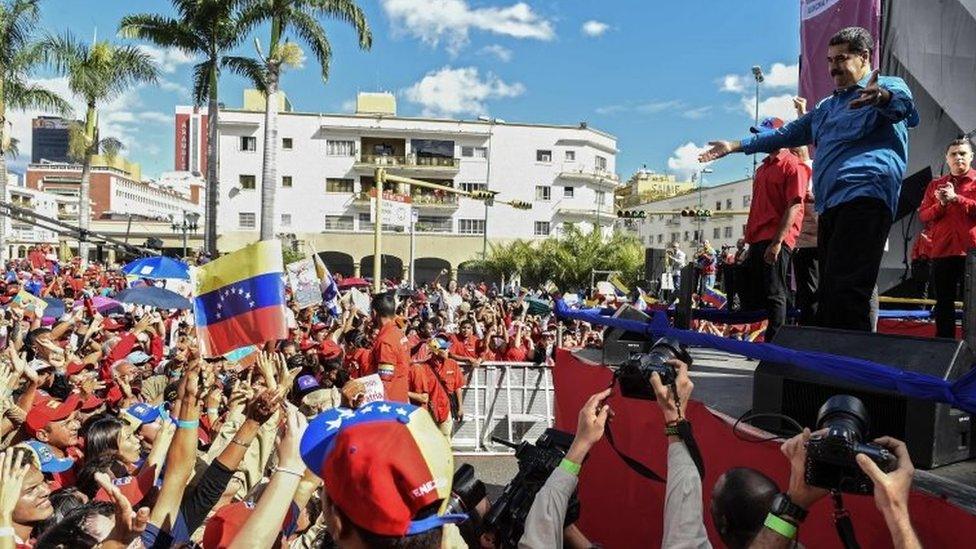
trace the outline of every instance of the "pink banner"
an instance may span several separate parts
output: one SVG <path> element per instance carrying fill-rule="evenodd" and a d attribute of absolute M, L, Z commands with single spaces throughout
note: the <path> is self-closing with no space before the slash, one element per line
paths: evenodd
<path fill-rule="evenodd" d="M 800 0 L 801 68 L 799 86 L 801 96 L 806 98 L 811 108 L 822 99 L 830 95 L 834 88 L 826 61 L 829 40 L 837 31 L 850 26 L 859 26 L 868 29 L 875 41 L 872 65 L 877 68 L 879 56 L 881 0 Z"/>

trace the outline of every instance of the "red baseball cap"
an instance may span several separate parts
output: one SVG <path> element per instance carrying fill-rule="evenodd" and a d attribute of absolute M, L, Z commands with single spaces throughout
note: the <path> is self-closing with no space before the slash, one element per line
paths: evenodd
<path fill-rule="evenodd" d="M 77 394 L 73 394 L 63 401 L 63 402 L 54 398 L 38 395 L 35 399 L 30 411 L 27 415 L 24 425 L 29 435 L 33 436 L 51 422 L 62 421 L 66 419 L 73 413 L 81 407 L 81 402 L 80 398 Z"/>
<path fill-rule="evenodd" d="M 207 522 L 201 544 L 206 549 L 222 549 L 230 546 L 236 536 L 253 512 L 255 505 L 252 501 L 243 501 L 224 506 L 213 515 Z M 282 536 L 288 536 L 295 532 L 300 511 L 298 506 L 292 501 L 281 529 Z"/>
<path fill-rule="evenodd" d="M 756 134 L 766 133 L 774 131 L 784 126 L 784 121 L 777 117 L 767 117 L 762 120 L 759 125 L 750 127 L 750 132 Z"/>
<path fill-rule="evenodd" d="M 427 410 L 403 403 L 378 401 L 354 410 L 339 408 L 326 411 L 312 420 L 301 441 L 300 450 L 303 460 L 310 469 L 322 478 L 329 498 L 358 526 L 378 535 L 389 536 L 402 536 L 420 533 L 465 520 L 467 515 L 444 514 L 451 489 L 453 473 L 453 457 L 448 440 L 440 432 Z M 439 511 L 431 516 L 416 518 L 419 511 L 439 501 Z"/>
<path fill-rule="evenodd" d="M 336 342 L 331 339 L 326 339 L 321 343 L 318 351 L 322 358 L 327 359 L 335 358 L 342 354 L 342 349 Z"/>
<path fill-rule="evenodd" d="M 88 412 L 95 410 L 103 404 L 105 403 L 105 400 L 95 395 L 90 395 L 86 400 L 81 403 L 80 408 L 81 411 Z"/>
<path fill-rule="evenodd" d="M 155 486 L 155 467 L 143 467 L 136 476 L 125 476 L 113 480 L 113 484 L 118 487 L 120 492 L 127 498 L 131 505 L 135 508 L 151 493 Z M 105 490 L 100 488 L 95 495 L 95 501 L 111 502 L 112 501 L 109 495 Z"/>

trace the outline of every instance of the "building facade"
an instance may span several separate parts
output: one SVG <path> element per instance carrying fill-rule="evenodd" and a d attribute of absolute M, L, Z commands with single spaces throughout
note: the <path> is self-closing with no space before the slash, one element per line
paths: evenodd
<path fill-rule="evenodd" d="M 523 200 L 532 204 L 532 210 L 517 210 L 499 203 L 489 208 L 482 201 L 416 188 L 410 191 L 416 218 L 414 244 L 418 282 L 423 282 L 427 271 L 456 270 L 468 261 L 480 258 L 488 243 L 550 236 L 570 222 L 586 230 L 611 231 L 614 221 L 613 194 L 620 182 L 615 174 L 616 138 L 584 124 L 573 126 L 509 123 L 493 119 L 461 120 L 396 117 L 394 97 L 361 96 L 357 114 L 280 113 L 278 118 L 277 185 L 273 231 L 296 244 L 331 254 L 330 268 L 345 274 L 372 274 L 373 226 L 370 220 L 369 192 L 375 189 L 375 169 L 382 166 L 390 173 L 462 189 L 497 191 L 499 200 Z M 259 238 L 264 112 L 225 109 L 220 115 L 220 199 L 218 211 L 219 250 L 229 252 Z M 409 271 L 410 243 L 409 229 L 398 232 L 391 228 L 384 236 L 383 276 L 400 279 Z M 383 190 L 406 193 L 407 189 L 390 184 Z"/>
<path fill-rule="evenodd" d="M 41 244 L 48 244 L 57 245 L 59 241 L 58 232 L 26 223 L 18 219 L 8 219 L 4 226 L 3 241 L 6 247 L 4 258 L 25 258 L 31 247 Z M 68 211 L 67 204 L 70 198 L 23 187 L 8 185 L 5 200 L 14 206 L 30 210 L 38 214 L 54 219 L 59 219 L 60 213 Z"/>
<path fill-rule="evenodd" d="M 176 107 L 174 133 L 174 170 L 199 174 L 205 174 L 207 169 L 208 127 L 209 117 L 197 107 L 181 107 Z"/>
<path fill-rule="evenodd" d="M 657 173 L 642 169 L 633 174 L 626 184 L 616 191 L 616 201 L 618 208 L 632 207 L 689 192 L 695 189 L 695 184 L 691 182 L 678 181 L 675 175 Z"/>
<path fill-rule="evenodd" d="M 36 164 L 43 161 L 56 162 L 69 162 L 70 125 L 74 122 L 63 118 L 52 116 L 40 116 L 32 119 L 32 140 L 31 161 Z"/>

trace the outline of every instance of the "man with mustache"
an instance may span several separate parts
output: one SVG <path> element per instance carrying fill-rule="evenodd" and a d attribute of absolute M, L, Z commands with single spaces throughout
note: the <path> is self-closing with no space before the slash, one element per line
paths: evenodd
<path fill-rule="evenodd" d="M 818 241 L 822 299 L 818 313 L 818 323 L 827 327 L 871 331 L 870 305 L 887 237 L 895 211 L 908 156 L 907 129 L 917 126 L 919 119 L 910 90 L 902 79 L 878 74 L 870 65 L 874 41 L 866 29 L 849 26 L 835 34 L 829 42 L 827 60 L 836 90 L 805 115 L 775 131 L 738 141 L 713 141 L 709 149 L 698 157 L 701 162 L 710 162 L 734 152 L 749 154 L 812 144 L 816 147 L 813 173 L 816 210 L 819 214 Z"/>

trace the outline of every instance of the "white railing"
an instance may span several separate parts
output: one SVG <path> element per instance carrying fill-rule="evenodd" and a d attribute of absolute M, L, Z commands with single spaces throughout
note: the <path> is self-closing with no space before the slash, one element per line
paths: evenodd
<path fill-rule="evenodd" d="M 481 366 L 468 372 L 467 386 L 463 391 L 462 407 L 465 419 L 456 425 L 451 444 L 456 453 L 512 453 L 512 449 L 491 441 L 492 436 L 518 443 L 524 440 L 534 442 L 546 429 L 554 425 L 554 390 L 550 367 L 527 362 L 484 362 Z"/>

